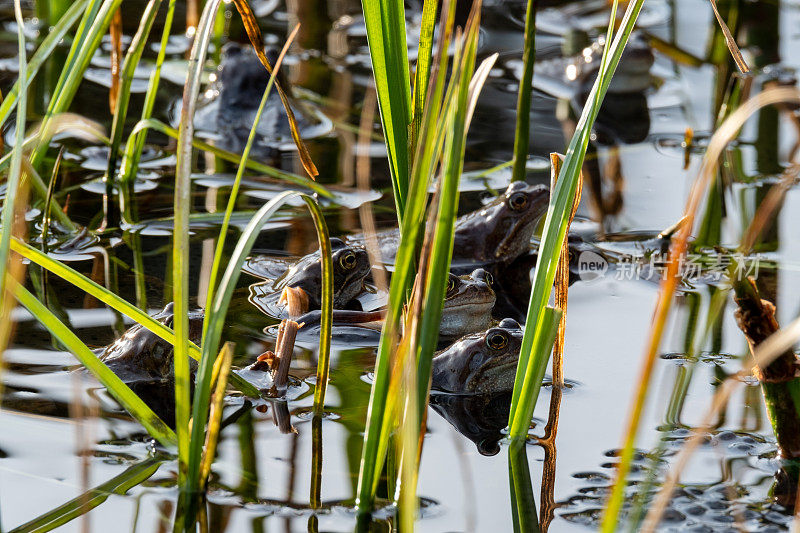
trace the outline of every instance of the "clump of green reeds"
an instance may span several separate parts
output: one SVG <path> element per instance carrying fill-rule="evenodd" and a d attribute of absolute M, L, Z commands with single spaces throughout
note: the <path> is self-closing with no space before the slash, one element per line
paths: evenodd
<path fill-rule="evenodd" d="M 243 264 L 264 224 L 289 200 L 300 196 L 311 212 L 323 257 L 322 322 L 315 412 L 321 415 L 328 368 L 332 301 L 332 272 L 330 242 L 322 214 L 314 197 L 290 190 L 276 197 L 256 212 L 236 243 L 233 253 L 224 263 L 225 240 L 245 168 L 265 168 L 248 159 L 255 138 L 258 118 L 253 126 L 243 155 L 225 154 L 240 165 L 225 213 L 213 265 L 201 345 L 195 345 L 188 339 L 188 265 L 191 152 L 194 144 L 192 118 L 210 34 L 219 1 L 208 1 L 196 33 L 184 96 L 183 118 L 178 136 L 178 165 L 176 179 L 173 278 L 175 310 L 174 332 L 119 296 L 12 235 L 15 209 L 28 209 L 17 190 L 24 177 L 30 181 L 41 202 L 47 197 L 48 186 L 40 179 L 36 169 L 41 167 L 50 142 L 71 102 L 90 60 L 121 1 L 117 0 L 85 0 L 68 9 L 51 34 L 63 37 L 83 13 L 70 52 L 40 128 L 24 142 L 27 86 L 59 39 L 46 38 L 27 66 L 19 5 L 20 79 L 0 108 L 0 123 L 17 104 L 16 144 L 12 153 L 1 161 L 9 167 L 9 181 L 0 237 L 0 290 L 8 290 L 96 377 L 134 418 L 169 451 L 177 451 L 180 487 L 188 505 L 180 528 L 193 527 L 192 503 L 204 487 L 213 460 L 220 423 L 220 404 L 228 380 L 246 395 L 259 396 L 259 391 L 234 373 L 229 373 L 232 348 L 227 345 L 219 350 L 225 316 Z M 9 275 L 8 258 L 11 251 L 26 259 L 76 286 L 175 345 L 176 431 L 172 430 L 63 323 L 18 281 Z M 119 175 L 116 162 L 121 153 L 122 129 L 129 104 L 131 79 L 159 10 L 160 0 L 150 0 L 125 58 L 115 106 L 111 139 L 100 138 L 111 148 L 107 173 L 106 219 L 103 229 L 108 229 L 111 221 L 108 210 L 113 194 L 111 187 L 117 176 L 129 181 L 135 173 L 144 141 L 143 127 L 138 127 L 128 140 Z M 156 68 L 150 82 L 141 121 L 148 125 L 158 85 L 160 67 L 164 57 L 163 45 L 168 37 L 176 1 L 170 0 Z M 317 192 L 329 197 L 329 191 L 305 178 L 276 171 L 272 174 L 291 182 L 308 184 Z M 264 75 L 271 77 L 261 102 L 262 110 L 271 89 L 278 86 L 274 76 L 279 65 L 266 65 Z M 68 229 L 75 228 L 57 203 L 49 200 L 52 214 Z M 237 8 L 251 30 L 256 20 L 246 1 L 237 2 Z M 189 395 L 190 357 L 199 361 L 192 400 Z M 260 56 L 266 62 L 259 34 L 251 34 Z M 293 32 L 280 57 L 279 63 L 294 36 Z M 6 305 L 3 325 L 9 325 Z M 316 170 L 308 158 L 307 170 Z"/>

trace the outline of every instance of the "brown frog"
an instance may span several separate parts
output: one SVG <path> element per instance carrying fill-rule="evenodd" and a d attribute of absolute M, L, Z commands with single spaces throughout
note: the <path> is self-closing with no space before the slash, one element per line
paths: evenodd
<path fill-rule="evenodd" d="M 483 332 L 467 335 L 463 337 L 434 357 L 432 367 L 432 389 L 456 394 L 496 393 L 513 390 L 516 371 L 523 333 L 519 324 L 512 319 L 505 318 L 498 325 Z"/>

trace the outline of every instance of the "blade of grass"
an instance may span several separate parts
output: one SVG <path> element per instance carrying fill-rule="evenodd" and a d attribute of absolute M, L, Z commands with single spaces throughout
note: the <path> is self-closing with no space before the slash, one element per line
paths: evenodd
<path fill-rule="evenodd" d="M 68 31 L 76 22 L 82 13 L 85 13 L 89 0 L 77 0 L 71 4 L 69 8 L 60 19 L 50 30 L 30 59 L 25 70 L 26 75 L 19 77 L 8 93 L 4 95 L 3 101 L 0 105 L 0 125 L 4 124 L 15 104 L 20 93 L 20 89 L 23 83 L 28 86 L 38 73 L 41 67 L 64 38 Z"/>
<path fill-rule="evenodd" d="M 688 241 L 700 203 L 711 180 L 716 173 L 723 150 L 736 135 L 749 117 L 763 107 L 779 103 L 800 103 L 800 90 L 787 88 L 775 88 L 766 90 L 745 102 L 726 119 L 711 138 L 699 172 L 690 192 L 685 209 L 685 217 L 679 229 L 673 237 L 666 272 L 661 285 L 653 319 L 653 324 L 645 349 L 644 359 L 632 408 L 629 416 L 615 482 L 601 523 L 603 531 L 609 532 L 615 529 L 624 497 L 625 482 L 633 460 L 636 435 L 643 412 L 649 384 L 658 350 L 672 302 L 672 298 L 678 282 L 679 258 L 683 257 L 688 247 Z M 766 344 L 765 350 L 773 347 L 768 339 L 758 347 L 760 352 Z M 796 326 L 795 322 L 786 330 Z M 781 350 L 786 350 L 791 344 Z"/>
<path fill-rule="evenodd" d="M 104 502 L 113 494 L 124 495 L 132 488 L 142 483 L 151 477 L 158 469 L 163 462 L 161 459 L 151 458 L 131 466 L 120 474 L 102 484 L 54 509 L 32 520 L 9 531 L 9 533 L 44 533 L 58 528 L 97 507 Z"/>
<path fill-rule="evenodd" d="M 168 44 L 174 16 L 176 0 L 169 0 L 168 6 L 161 37 L 159 49 L 156 60 L 155 67 L 149 78 L 147 91 L 142 111 L 140 123 L 151 118 L 160 82 L 161 72 Z M 144 132 L 133 131 L 129 136 L 119 171 L 119 179 L 122 184 L 130 183 L 136 174 L 143 149 L 146 136 Z M 126 210 L 124 207 L 120 210 L 125 214 Z"/>
<path fill-rule="evenodd" d="M 333 194 L 324 186 L 308 178 L 274 168 L 250 159 L 244 161 L 242 157 L 232 152 L 227 151 L 195 138 L 191 141 L 193 147 L 209 152 L 222 159 L 240 165 L 244 163 L 246 167 L 274 178 L 307 188 L 328 199 L 334 199 Z M 158 120 L 152 118 L 138 123 L 131 134 L 141 132 L 146 129 L 152 128 L 164 134 L 177 139 L 179 131 Z"/>
<path fill-rule="evenodd" d="M 422 16 L 420 24 L 420 35 L 414 79 L 412 109 L 412 124 L 411 137 L 409 145 L 411 150 L 414 150 L 422 120 L 425 100 L 428 94 L 428 88 L 431 71 L 433 40 L 437 10 L 439 2 L 435 0 L 425 0 L 423 4 Z"/>
<path fill-rule="evenodd" d="M 8 276 L 7 281 L 17 300 L 87 368 L 108 390 L 111 394 L 148 432 L 152 436 L 167 448 L 173 449 L 176 444 L 176 434 L 158 416 L 71 331 L 48 309 L 20 284 Z"/>
<path fill-rule="evenodd" d="M 21 95 L 17 102 L 17 106 L 15 140 L 9 172 L 6 183 L 5 199 L 0 221 L 0 295 L 3 299 L 0 303 L 0 358 L 7 343 L 10 332 L 9 321 L 12 307 L 6 280 L 10 275 L 10 245 L 14 228 L 14 221 L 17 211 L 15 204 L 18 200 L 18 194 L 22 173 L 23 145 L 27 114 L 27 81 L 24 77 L 20 79 Z M 14 0 L 14 11 L 17 25 L 19 73 L 25 73 L 27 61 L 25 43 L 25 37 L 23 32 L 24 24 L 20 0 Z M 24 211 L 27 206 L 18 206 Z"/>
<path fill-rule="evenodd" d="M 214 366 L 213 374 L 217 376 L 213 381 L 217 384 L 212 398 L 208 424 L 199 479 L 200 491 L 205 489 L 216 452 L 222 417 L 223 405 L 233 354 L 233 343 L 227 342 L 223 347 Z"/>
<path fill-rule="evenodd" d="M 93 18 L 90 26 L 83 37 L 79 34 L 76 38 L 54 93 L 42 122 L 42 131 L 47 132 L 52 117 L 66 111 L 69 107 L 83 79 L 84 74 L 94 54 L 107 30 L 114 13 L 123 0 L 104 0 Z M 48 148 L 48 143 L 40 142 L 33 151 L 31 155 L 31 163 L 34 168 L 38 168 L 41 164 Z M 46 133 L 42 137 L 47 138 Z"/>
<path fill-rule="evenodd" d="M 269 74 L 273 74 L 273 68 L 268 61 L 263 48 L 263 41 L 256 17 L 246 0 L 232 0 L 242 19 L 246 32 L 257 55 Z M 293 111 L 288 97 L 281 85 L 276 79 L 275 85 L 284 107 L 289 123 L 291 134 L 297 148 L 301 162 L 308 175 L 314 179 L 319 173 L 311 158 L 310 154 L 301 137 Z"/>
<path fill-rule="evenodd" d="M 409 146 L 408 129 L 412 120 L 412 101 L 407 50 L 404 4 L 402 0 L 362 0 L 362 4 L 373 73 L 386 146 L 388 152 L 393 191 L 398 215 L 398 222 L 401 223 L 404 216 L 409 184 Z"/>
<path fill-rule="evenodd" d="M 322 257 L 326 258 L 322 264 L 323 287 L 330 286 L 322 291 L 322 326 L 320 332 L 320 360 L 327 361 L 330 348 L 330 329 L 332 310 L 332 267 L 330 257 L 330 242 L 322 213 L 314 199 L 307 195 L 293 191 L 288 191 L 279 195 L 260 208 L 245 228 L 230 258 L 211 305 L 206 311 L 210 316 L 202 347 L 202 354 L 197 373 L 192 415 L 195 421 L 207 420 L 213 362 L 213 356 L 218 350 L 225 317 L 229 305 L 244 262 L 251 250 L 263 226 L 286 202 L 295 197 L 299 197 L 305 201 L 311 212 L 317 231 Z M 188 492 L 198 489 L 196 475 L 199 469 L 204 430 L 204 423 L 194 423 L 191 429 L 192 435 L 188 466 L 189 464 Z"/>
<path fill-rule="evenodd" d="M 104 210 L 104 219 L 101 229 L 117 223 L 113 203 L 113 185 L 116 169 L 119 149 L 121 142 L 130 99 L 130 91 L 135 71 L 138 65 L 160 7 L 162 0 L 149 0 L 142 15 L 138 29 L 131 42 L 125 57 L 121 72 L 121 82 L 117 88 L 118 93 L 114 98 L 115 102 L 110 139 L 111 143 L 109 151 L 107 169 L 103 179 L 105 183 Z M 113 86 L 110 94 L 113 94 Z"/>
<path fill-rule="evenodd" d="M 194 134 L 194 112 L 201 82 L 201 76 L 215 16 L 221 0 L 210 0 L 204 7 L 191 49 L 186 83 L 183 94 L 181 117 L 176 152 L 177 157 L 175 177 L 173 246 L 172 255 L 172 284 L 173 288 L 175 345 L 174 356 L 176 419 L 176 431 L 178 436 L 179 484 L 183 495 L 190 500 L 194 497 L 199 464 L 197 460 L 193 470 L 187 471 L 191 446 L 189 418 L 191 404 L 190 391 L 190 370 L 188 360 L 189 328 L 188 318 L 189 280 L 189 215 L 192 204 L 191 190 L 192 148 L 191 142 Z M 194 428 L 203 428 L 208 416 L 195 417 Z M 204 353 L 200 361 L 201 367 L 207 358 Z M 194 515 L 186 519 L 194 521 Z"/>
<path fill-rule="evenodd" d="M 220 229 L 208 282 L 206 301 L 213 301 L 218 276 L 224 250 L 227 233 L 238 196 L 239 187 L 245 170 L 245 165 L 240 163 L 231 189 L 222 224 Z M 268 98 L 285 54 L 296 36 L 301 25 L 297 24 L 289 36 L 278 58 L 255 115 L 255 118 L 242 154 L 241 161 L 247 161 L 256 136 L 258 126 Z M 207 329 L 210 315 L 207 314 L 204 319 L 203 329 L 204 333 Z"/>
<path fill-rule="evenodd" d="M 10 249 L 48 271 L 58 276 L 144 327 L 169 343 L 174 344 L 175 338 L 173 330 L 151 317 L 147 313 L 130 303 L 78 272 L 21 241 L 15 238 L 11 242 Z M 232 383 L 244 394 L 251 397 L 260 397 L 259 391 L 251 384 L 236 374 L 232 374 L 231 379 Z M 196 360 L 200 359 L 201 351 L 195 344 L 190 342 L 189 349 L 189 355 Z"/>
<path fill-rule="evenodd" d="M 560 256 L 560 250 L 566 236 L 570 210 L 576 194 L 578 179 L 587 148 L 591 130 L 615 70 L 642 6 L 644 0 L 635 0 L 628 5 L 619 30 L 610 47 L 605 47 L 598 76 L 585 106 L 567 151 L 566 157 L 551 197 L 538 255 L 532 292 L 526 319 L 526 324 L 517 371 L 509 420 L 512 440 L 524 439 L 527 434 L 535 402 L 531 395 L 538 394 L 540 383 L 531 382 L 538 373 L 535 369 L 544 367 L 539 361 L 531 361 L 532 355 L 549 358 L 550 350 L 544 348 L 550 323 L 544 318 L 551 293 Z M 616 11 L 617 0 L 615 0 L 612 14 Z M 613 17 L 609 29 L 609 35 L 613 24 Z M 522 398 L 523 389 L 528 396 Z"/>
<path fill-rule="evenodd" d="M 516 115 L 516 123 L 513 158 L 512 181 L 521 181 L 525 180 L 529 145 L 531 100 L 535 58 L 535 23 L 538 0 L 528 0 L 526 11 L 525 34 L 523 53 L 523 69 L 519 84 Z"/>

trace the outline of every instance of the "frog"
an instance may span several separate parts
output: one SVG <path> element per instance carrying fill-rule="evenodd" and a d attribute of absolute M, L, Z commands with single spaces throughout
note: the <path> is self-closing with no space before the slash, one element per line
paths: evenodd
<path fill-rule="evenodd" d="M 478 209 L 457 218 L 454 225 L 454 240 L 451 264 L 457 268 L 462 268 L 466 265 L 508 264 L 530 248 L 531 239 L 541 216 L 545 213 L 549 200 L 549 188 L 543 185 L 530 185 L 522 181 L 515 181 L 510 184 L 504 192 Z M 400 231 L 395 229 L 376 233 L 380 247 L 382 260 L 390 264 L 394 261 L 400 238 Z M 350 237 L 350 242 L 363 243 L 365 238 L 361 235 Z"/>
<path fill-rule="evenodd" d="M 496 300 L 491 274 L 479 267 L 469 274 L 459 276 L 453 273 L 449 273 L 443 306 L 439 337 L 444 340 L 458 338 L 466 334 L 488 327 L 492 320 L 492 312 Z M 381 329 L 385 315 L 385 307 L 369 311 L 347 310 L 334 310 L 332 317 L 333 335 L 335 339 L 351 344 L 356 343 L 373 344 L 377 342 L 377 332 Z M 303 335 L 318 335 L 321 316 L 319 309 L 302 315 L 296 322 L 304 324 L 301 330 Z M 372 336 L 364 329 L 373 331 Z"/>
<path fill-rule="evenodd" d="M 284 312 L 282 306 L 278 303 L 284 287 L 302 288 L 308 297 L 308 311 L 321 309 L 322 277 L 320 251 L 317 250 L 294 261 L 284 261 L 266 256 L 256 256 L 248 258 L 243 267 L 243 271 L 265 280 L 250 286 L 249 301 L 267 315 L 282 319 Z M 333 276 L 333 309 L 344 309 L 355 298 L 364 291 L 364 281 L 372 269 L 367 252 L 363 247 L 350 245 L 338 238 L 330 238 L 332 256 Z"/>
<path fill-rule="evenodd" d="M 229 42 L 222 48 L 220 64 L 212 75 L 212 82 L 206 91 L 200 96 L 194 118 L 195 127 L 199 134 L 208 138 L 221 148 L 238 153 L 243 152 L 270 76 L 251 45 Z M 283 145 L 290 146 L 292 142 L 290 124 L 278 91 L 273 87 L 267 99 L 256 131 L 257 135 L 251 150 L 251 155 L 263 159 L 271 159 Z M 322 113 L 288 96 L 301 137 L 307 139 L 320 136 L 330 131 L 332 124 Z M 264 52 L 270 64 L 274 65 L 277 58 L 277 51 L 270 48 Z M 282 87 L 288 91 L 289 86 L 279 70 L 277 77 Z"/>
<path fill-rule="evenodd" d="M 476 394 L 499 393 L 513 390 L 523 331 L 519 323 L 511 318 L 505 318 L 496 325 L 482 332 L 465 335 L 445 349 L 435 355 L 432 361 L 432 375 L 431 388 L 435 391 L 457 394 Z"/>

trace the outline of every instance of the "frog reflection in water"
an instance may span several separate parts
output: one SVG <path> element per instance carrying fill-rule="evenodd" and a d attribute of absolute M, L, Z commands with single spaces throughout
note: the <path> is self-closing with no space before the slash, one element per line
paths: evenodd
<path fill-rule="evenodd" d="M 448 393 L 467 394 L 494 393 L 512 390 L 523 334 L 521 327 L 515 320 L 506 318 L 495 327 L 490 328 L 484 332 L 466 335 L 434 357 L 432 367 L 432 389 Z"/>

